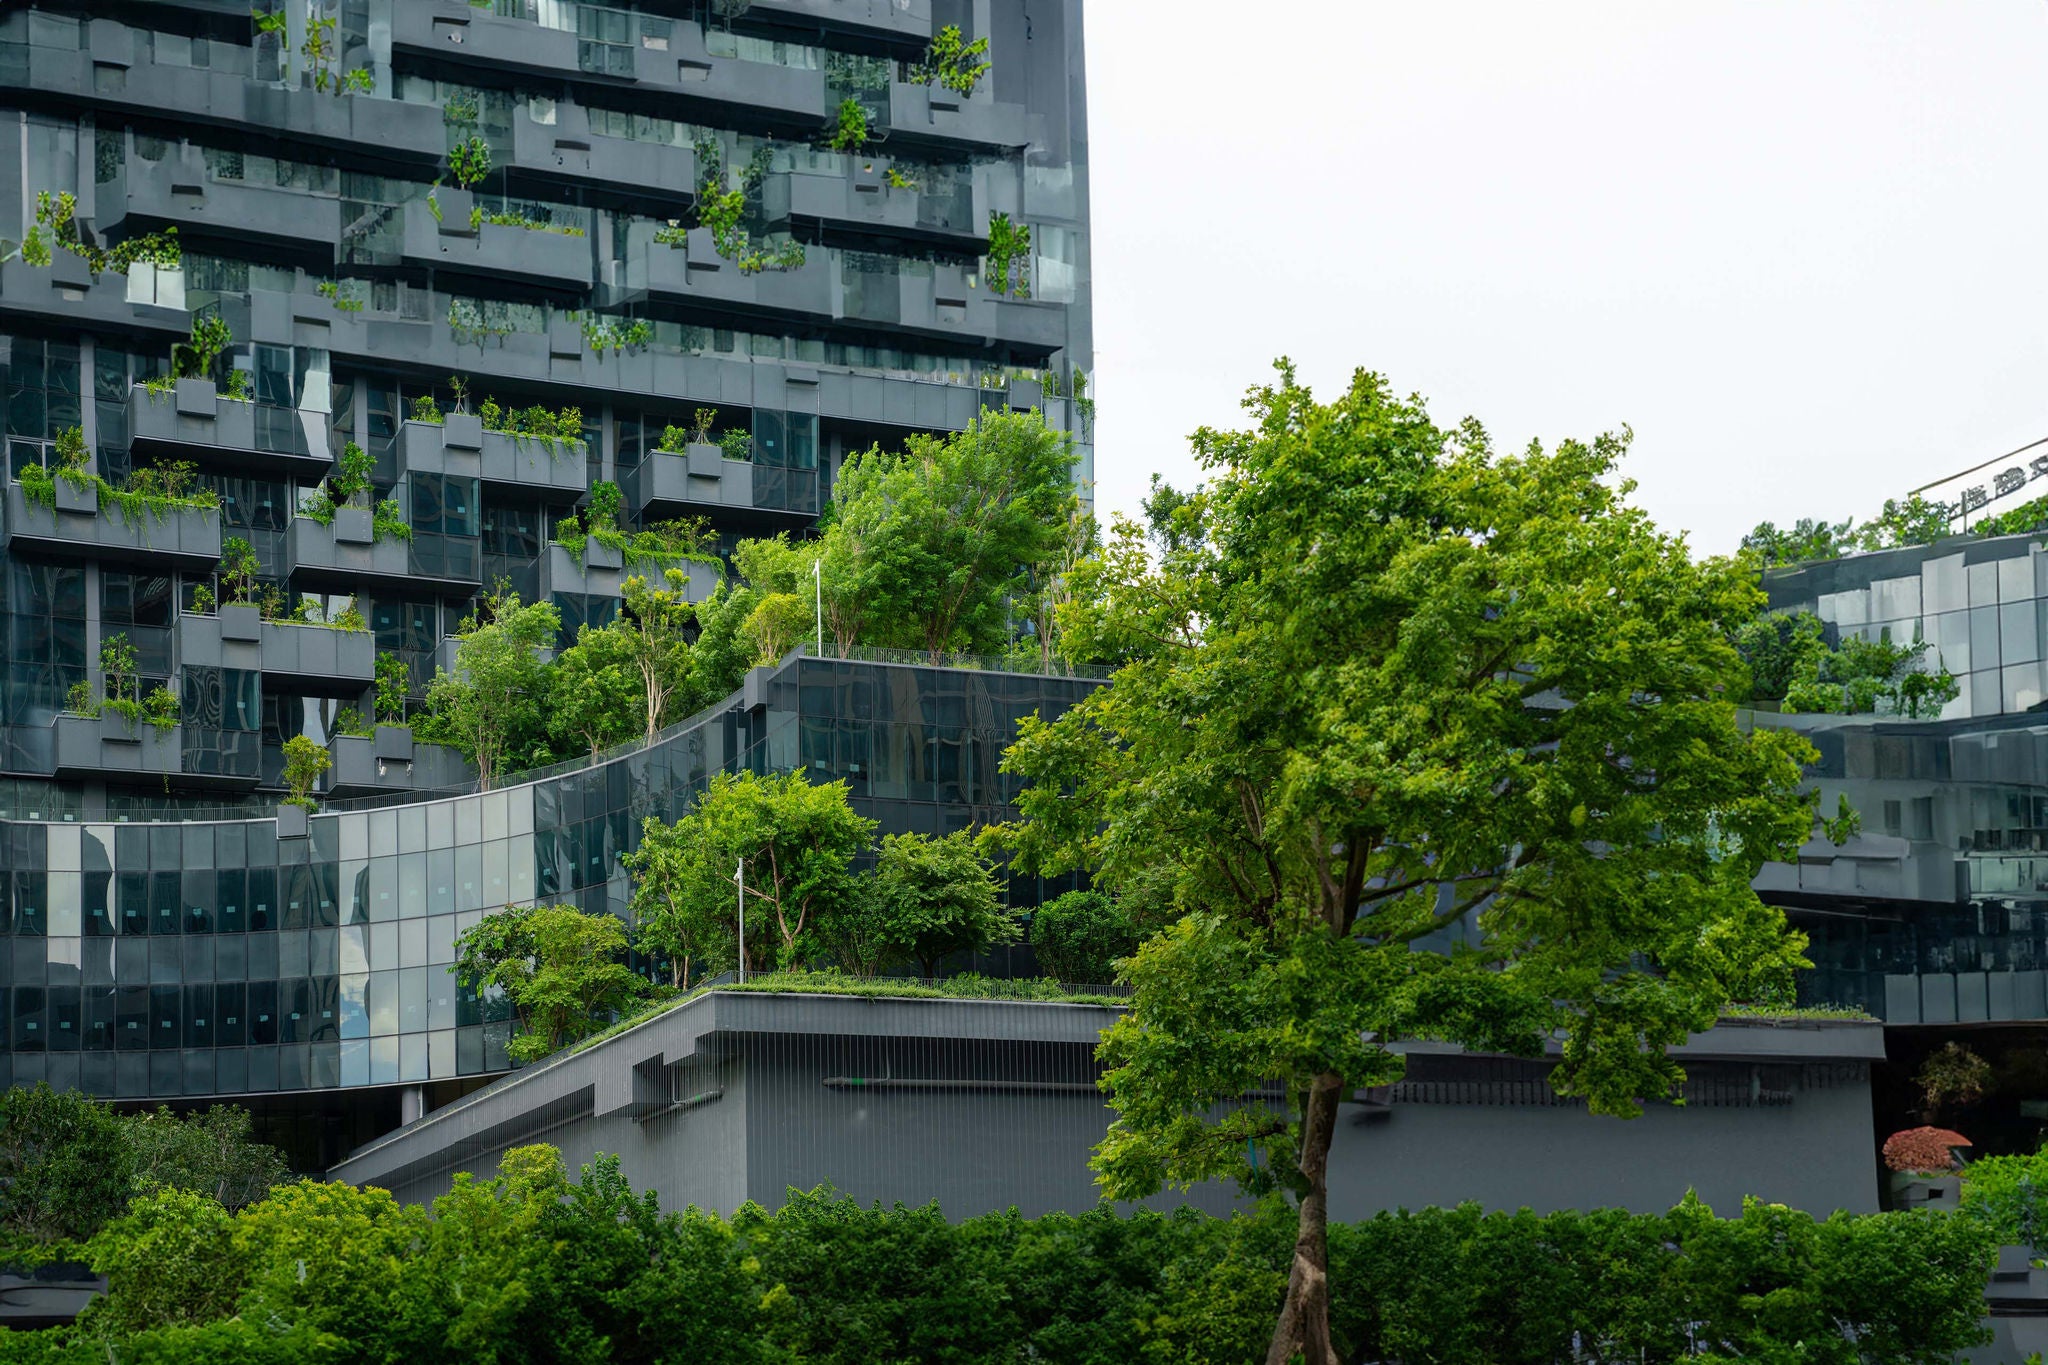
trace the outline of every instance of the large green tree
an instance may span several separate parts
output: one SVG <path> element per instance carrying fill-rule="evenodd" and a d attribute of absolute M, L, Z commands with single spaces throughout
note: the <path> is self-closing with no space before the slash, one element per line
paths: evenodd
<path fill-rule="evenodd" d="M 881 938 L 898 952 L 917 962 L 924 977 L 935 977 L 940 962 L 956 953 L 982 953 L 994 946 L 1015 941 L 1021 932 L 1015 916 L 1002 903 L 1000 888 L 988 864 L 976 852 L 973 836 L 965 830 L 939 838 L 909 832 L 885 837 L 878 851 L 868 902 Z"/>
<path fill-rule="evenodd" d="M 912 436 L 903 452 L 870 451 L 849 458 L 837 477 L 822 551 L 829 626 L 842 650 L 858 643 L 923 650 L 934 656 L 949 651 L 999 652 L 1009 644 L 1011 595 L 1030 591 L 1032 567 L 1053 564 L 1076 533 L 1071 524 L 1077 503 L 1070 476 L 1075 457 L 1067 438 L 1034 413 L 984 412 L 968 429 L 942 438 Z"/>
<path fill-rule="evenodd" d="M 1268 1361 L 1330 1363 L 1326 1167 L 1341 1102 L 1401 1074 L 1395 1041 L 1420 1037 L 1533 1056 L 1556 1030 L 1564 1046 L 1552 1083 L 1602 1113 L 1630 1115 L 1682 1078 L 1665 1049 L 1712 1023 L 1727 1000 L 1784 983 L 1804 946 L 1748 885 L 1763 860 L 1790 855 L 1815 824 L 1800 768 L 1812 750 L 1794 734 L 1738 729 L 1731 698 L 1744 676 L 1730 633 L 1761 608 L 1750 565 L 1695 560 L 1631 506 L 1615 470 L 1626 436 L 1498 455 L 1475 422 L 1447 430 L 1362 371 L 1333 403 L 1319 403 L 1283 362 L 1278 382 L 1249 395 L 1250 429 L 1200 431 L 1193 444 L 1209 483 L 1169 512 L 1157 559 L 1112 548 L 1069 624 L 1132 655 L 1113 682 L 1052 723 L 1027 722 L 1005 765 L 1028 780 L 1019 823 L 998 835 L 1027 871 L 1087 870 L 1110 892 L 1168 877 L 1180 919 L 1126 962 L 1135 997 L 1102 1046 L 1116 1119 L 1096 1158 L 1105 1191 L 1121 1199 L 1219 1177 L 1288 1192 L 1298 1213 L 1295 1249 Z M 1277 1085 L 1285 1104 L 1235 1102 Z"/>
<path fill-rule="evenodd" d="M 456 977 L 472 990 L 501 989 L 516 1012 L 521 1026 L 507 1049 L 516 1060 L 535 1061 L 602 1026 L 610 1016 L 628 1008 L 645 993 L 646 982 L 623 963 L 629 942 L 624 923 L 609 914 L 584 912 L 572 906 L 515 906 L 486 916 L 456 939 Z"/>
<path fill-rule="evenodd" d="M 428 716 L 417 726 L 422 738 L 454 745 L 478 766 L 480 789 L 490 789 L 507 768 L 546 762 L 553 756 L 545 741 L 551 674 L 539 654 L 555 644 L 560 627 L 559 611 L 550 603 L 523 604 L 515 593 L 488 595 L 480 609 L 464 622 L 457 649 L 455 671 L 439 671 L 427 689 Z"/>
<path fill-rule="evenodd" d="M 722 944 L 727 933 L 739 939 L 737 868 L 745 860 L 746 964 L 754 970 L 797 962 L 817 950 L 830 933 L 832 918 L 847 912 L 854 899 L 853 859 L 870 843 L 877 823 L 852 811 L 845 782 L 812 785 L 801 772 L 765 777 L 744 773 L 714 775 L 691 809 L 667 831 L 643 833 L 643 847 L 655 851 L 634 858 L 641 880 L 641 932 L 669 953 L 696 944 Z M 648 893 L 649 880 L 658 879 L 659 891 Z"/>
<path fill-rule="evenodd" d="M 635 648 L 626 631 L 616 627 L 594 628 L 586 624 L 579 627 L 575 644 L 558 656 L 552 674 L 548 723 L 555 751 L 566 756 L 588 751 L 593 757 L 606 748 L 626 742 L 642 731 L 646 708 Z"/>

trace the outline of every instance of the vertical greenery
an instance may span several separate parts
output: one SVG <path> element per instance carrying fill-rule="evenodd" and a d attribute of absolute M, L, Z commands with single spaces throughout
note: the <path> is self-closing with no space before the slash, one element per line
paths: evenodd
<path fill-rule="evenodd" d="M 480 789 L 491 789 L 509 764 L 524 765 L 536 757 L 531 747 L 535 739 L 544 736 L 551 675 L 538 652 L 553 646 L 560 629 L 559 611 L 550 603 L 522 604 L 515 593 L 491 593 L 462 625 L 453 673 L 438 670 L 427 691 L 427 715 L 414 725 L 421 739 L 455 745 L 478 768 Z"/>

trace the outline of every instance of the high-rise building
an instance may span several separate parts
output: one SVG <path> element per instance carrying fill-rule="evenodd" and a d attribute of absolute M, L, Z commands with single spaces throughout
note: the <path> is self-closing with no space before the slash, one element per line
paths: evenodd
<path fill-rule="evenodd" d="M 890 828 L 955 828 L 1002 805 L 990 733 L 1082 684 L 844 664 L 804 707 L 749 698 L 654 751 L 480 796 L 447 796 L 466 776 L 448 752 L 366 725 L 380 659 L 404 662 L 415 694 L 452 657 L 451 634 L 491 584 L 560 607 L 565 634 L 618 613 L 619 560 L 559 528 L 616 498 L 625 530 L 702 517 L 716 551 L 737 537 L 810 526 L 848 453 L 963 427 L 984 407 L 1035 409 L 1073 435 L 1090 478 L 1088 178 L 1080 0 L 261 0 L 39 1 L 0 12 L 0 379 L 8 478 L 0 511 L 0 933 L 1 1076 L 131 1099 L 247 1095 L 281 1116 L 331 1115 L 323 1156 L 397 1118 L 399 1087 L 462 1082 L 503 1069 L 504 1028 L 448 974 L 453 935 L 486 909 L 548 895 L 619 907 L 621 854 L 640 815 L 668 812 L 707 771 L 741 762 L 846 775 Z M 326 815 L 278 823 L 284 743 L 304 734 L 330 749 Z"/>

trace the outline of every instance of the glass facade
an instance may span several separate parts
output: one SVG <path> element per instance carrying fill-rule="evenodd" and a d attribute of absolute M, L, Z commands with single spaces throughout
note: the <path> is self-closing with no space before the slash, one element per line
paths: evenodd
<path fill-rule="evenodd" d="M 1842 636 L 1928 642 L 1927 662 L 1950 670 L 1962 689 L 1938 719 L 1758 715 L 1755 723 L 1794 728 L 1808 735 L 1821 755 L 1812 769 L 1826 811 L 1844 796 L 1861 815 L 1861 833 L 1845 845 L 1808 844 L 1797 864 L 1768 867 L 1758 885 L 1810 936 L 1814 968 L 1800 984 L 1808 1002 L 1855 1005 L 1897 1024 L 2048 1020 L 2048 666 L 2040 649 L 2048 627 L 2048 557 L 2034 537 L 2013 536 L 1859 555 L 1774 573 L 1767 583 L 1775 609 L 1812 611 Z"/>
<path fill-rule="evenodd" d="M 1002 749 L 1024 715 L 1057 715 L 1096 684 L 1092 680 L 803 657 L 785 664 L 726 705 L 670 729 L 654 746 L 489 792 L 430 802 L 380 804 L 313 817 L 308 838 L 279 839 L 272 819 L 120 824 L 78 819 L 0 821 L 0 1015 L 9 1022 L 0 1083 L 44 1081 L 123 1099 L 185 1097 L 452 1080 L 504 1070 L 511 1023 L 502 1002 L 460 991 L 452 974 L 455 937 L 492 909 L 547 900 L 627 916 L 630 886 L 619 859 L 638 844 L 643 819 L 680 815 L 714 772 L 807 772 L 815 782 L 847 781 L 855 806 L 891 832 L 943 833 L 1008 817 L 1016 780 L 999 773 Z M 1041 888 L 1021 879 L 1010 891 L 1019 904 L 1036 904 Z"/>

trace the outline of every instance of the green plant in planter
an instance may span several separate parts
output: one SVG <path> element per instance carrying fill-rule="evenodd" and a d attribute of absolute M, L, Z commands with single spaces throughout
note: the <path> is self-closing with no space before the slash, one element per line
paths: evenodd
<path fill-rule="evenodd" d="M 205 379 L 213 376 L 218 359 L 233 343 L 233 335 L 225 319 L 219 313 L 208 313 L 195 319 L 187 342 L 172 344 L 172 373 L 174 378 Z"/>
<path fill-rule="evenodd" d="M 722 458 L 743 461 L 751 461 L 753 450 L 753 439 L 749 431 L 738 428 L 730 428 L 719 435 L 717 442 L 721 449 Z"/>
<path fill-rule="evenodd" d="M 372 492 L 375 459 L 351 440 L 346 445 L 333 474 L 309 493 L 299 508 L 299 513 L 324 525 L 331 525 L 337 508 L 348 506 L 367 507 Z"/>
<path fill-rule="evenodd" d="M 412 404 L 410 417 L 413 421 L 438 425 L 444 424 L 444 418 L 435 397 L 431 392 L 414 397 Z"/>
<path fill-rule="evenodd" d="M 286 741 L 282 750 L 284 759 L 283 778 L 290 793 L 284 802 L 311 812 L 319 808 L 310 793 L 321 776 L 331 768 L 332 762 L 325 748 L 308 736 L 301 733 Z"/>
<path fill-rule="evenodd" d="M 336 629 L 354 632 L 366 632 L 368 628 L 367 622 L 358 605 L 357 598 L 352 595 L 348 603 L 335 617 L 331 624 Z"/>
<path fill-rule="evenodd" d="M 989 41 L 985 36 L 967 44 L 958 25 L 947 25 L 934 36 L 923 59 L 912 65 L 910 76 L 913 83 L 924 84 L 936 83 L 963 96 L 971 96 L 980 80 L 991 68 L 991 63 L 985 59 Z"/>
<path fill-rule="evenodd" d="M 159 686 L 150 692 L 143 702 L 143 719 L 160 732 L 167 732 L 180 724 L 181 706 L 178 696 L 164 686 Z"/>
<path fill-rule="evenodd" d="M 376 503 L 373 515 L 373 538 L 379 542 L 389 537 L 410 541 L 414 532 L 404 518 L 403 512 L 395 499 L 388 498 Z"/>
<path fill-rule="evenodd" d="M 619 529 L 623 504 L 622 492 L 617 484 L 611 481 L 600 481 L 592 486 L 587 509 L 587 522 L 591 532 Z"/>
<path fill-rule="evenodd" d="M 250 542 L 240 537 L 228 537 L 223 544 L 223 553 L 219 568 L 221 589 L 230 605 L 245 605 L 252 602 L 261 568 L 260 562 Z"/>
<path fill-rule="evenodd" d="M 100 708 L 99 701 L 89 682 L 80 681 L 71 685 L 67 692 L 65 709 L 67 713 L 96 719 Z"/>
<path fill-rule="evenodd" d="M 216 605 L 214 590 L 206 582 L 194 586 L 191 601 L 191 609 L 195 614 L 210 615 L 214 613 Z"/>
<path fill-rule="evenodd" d="M 402 657 L 388 652 L 381 652 L 375 658 L 375 711 L 377 720 L 385 724 L 400 725 L 405 723 L 410 687 L 410 667 Z"/>
<path fill-rule="evenodd" d="M 332 727 L 332 735 L 359 738 L 370 738 L 373 732 L 370 723 L 364 719 L 357 708 L 353 706 L 343 706 L 337 711 Z"/>
<path fill-rule="evenodd" d="M 869 120 L 865 109 L 857 98 L 849 96 L 843 99 L 838 107 L 834 124 L 828 127 L 823 145 L 832 150 L 850 153 L 858 152 L 868 144 L 870 133 Z"/>
<path fill-rule="evenodd" d="M 488 175 L 492 166 L 491 152 L 487 143 L 480 135 L 472 134 L 457 142 L 449 151 L 450 171 L 460 188 L 471 190 Z"/>
<path fill-rule="evenodd" d="M 466 414 L 470 387 L 470 380 L 464 375 L 450 375 L 447 385 L 453 399 L 455 413 Z"/>
<path fill-rule="evenodd" d="M 1031 246 L 1031 231 L 1028 225 L 1013 223 L 1007 213 L 997 212 L 991 214 L 989 229 L 990 246 L 987 255 L 987 280 L 990 291 L 998 296 L 1012 293 L 1012 275 L 1014 266 L 1015 292 L 1021 297 L 1028 295 L 1029 285 L 1026 266 Z"/>
<path fill-rule="evenodd" d="M 176 227 L 126 240 L 106 250 L 87 241 L 75 222 L 76 196 L 69 192 L 55 193 L 45 190 L 37 193 L 35 220 L 22 241 L 21 254 L 25 264 L 46 268 L 53 260 L 52 245 L 59 246 L 82 260 L 95 280 L 106 271 L 125 275 L 134 264 L 145 261 L 163 269 L 176 269 L 181 263 Z"/>

